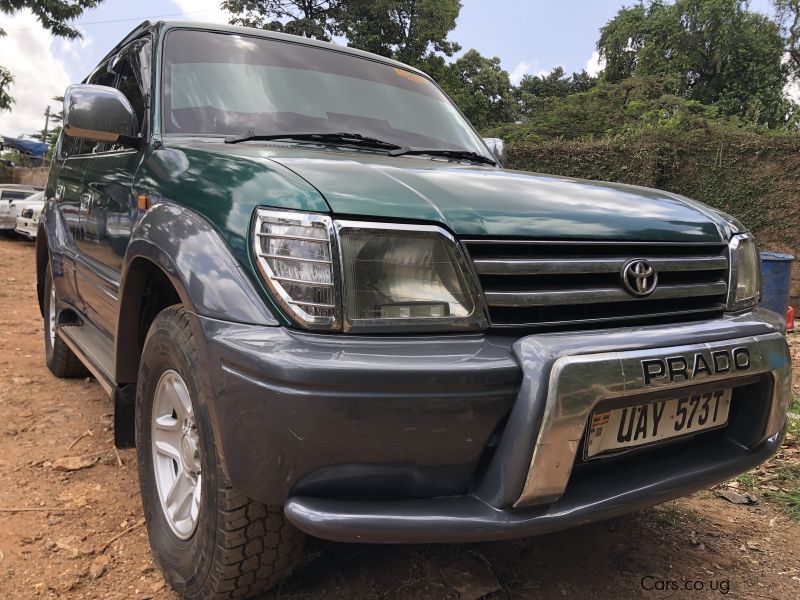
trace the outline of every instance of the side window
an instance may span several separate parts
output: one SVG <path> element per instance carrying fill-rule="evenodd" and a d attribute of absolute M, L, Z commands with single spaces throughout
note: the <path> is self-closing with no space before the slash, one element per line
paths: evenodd
<path fill-rule="evenodd" d="M 117 89 L 125 95 L 132 107 L 137 118 L 137 134 L 143 134 L 150 89 L 151 41 L 146 38 L 141 38 L 124 47 L 111 62 L 112 70 L 119 75 L 116 85 Z"/>
<path fill-rule="evenodd" d="M 97 68 L 90 78 L 87 83 L 95 85 L 100 85 L 110 87 L 114 87 L 117 77 L 117 75 L 108 71 L 108 62 L 106 61 Z"/>
<path fill-rule="evenodd" d="M 141 134 L 145 113 L 145 103 L 142 91 L 135 75 L 134 70 L 129 60 L 125 60 L 119 67 L 119 78 L 116 86 L 119 91 L 123 93 L 130 103 L 137 118 L 137 134 Z"/>

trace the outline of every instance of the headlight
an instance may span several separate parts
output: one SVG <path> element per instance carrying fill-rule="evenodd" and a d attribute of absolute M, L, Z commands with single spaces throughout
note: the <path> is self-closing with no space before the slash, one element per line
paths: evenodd
<path fill-rule="evenodd" d="M 255 247 L 260 268 L 276 298 L 301 326 L 308 328 L 361 332 L 368 331 L 423 331 L 485 328 L 486 322 L 480 298 L 458 243 L 444 230 L 437 227 L 338 221 L 319 215 L 258 209 L 255 224 Z"/>
<path fill-rule="evenodd" d="M 344 330 L 385 329 L 399 327 L 423 330 L 458 328 L 469 329 L 485 327 L 483 309 L 459 245 L 447 232 L 439 227 L 364 223 L 337 221 L 335 225 L 338 234 L 342 257 L 344 313 Z"/>
<path fill-rule="evenodd" d="M 727 310 L 732 311 L 741 310 L 755 305 L 760 297 L 760 268 L 758 255 L 753 237 L 748 234 L 733 236 L 729 245 L 730 271 Z"/>
<path fill-rule="evenodd" d="M 326 216 L 304 213 L 258 210 L 256 214 L 254 243 L 259 267 L 276 299 L 291 316 L 303 326 L 315 329 L 339 329 L 341 325 L 338 315 L 339 305 L 335 287 L 334 254 L 332 250 L 333 229 L 331 219 Z"/>

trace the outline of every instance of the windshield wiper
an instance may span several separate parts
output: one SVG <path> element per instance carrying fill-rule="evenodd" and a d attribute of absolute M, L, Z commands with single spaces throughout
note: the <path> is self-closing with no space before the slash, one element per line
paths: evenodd
<path fill-rule="evenodd" d="M 476 152 L 467 150 L 459 150 L 435 148 L 409 147 L 402 147 L 388 152 L 389 156 L 419 155 L 442 156 L 457 159 L 462 159 L 497 166 L 497 162 L 494 160 Z"/>
<path fill-rule="evenodd" d="M 226 137 L 225 143 L 234 144 L 249 141 L 259 141 L 282 140 L 280 139 L 328 143 L 341 143 L 360 146 L 393 150 L 400 149 L 399 145 L 376 138 L 362 135 L 357 133 L 323 133 L 307 132 L 264 134 L 259 134 L 249 131 L 247 135 Z"/>

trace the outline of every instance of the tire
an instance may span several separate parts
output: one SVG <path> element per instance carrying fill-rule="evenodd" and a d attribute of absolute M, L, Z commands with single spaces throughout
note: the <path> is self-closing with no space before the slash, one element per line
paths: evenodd
<path fill-rule="evenodd" d="M 45 275 L 44 296 L 44 337 L 46 364 L 48 368 L 57 378 L 70 378 L 88 375 L 88 371 L 80 360 L 57 334 L 57 327 L 55 308 L 57 304 L 56 299 L 56 293 L 52 278 L 51 268 L 48 262 Z"/>
<path fill-rule="evenodd" d="M 201 369 L 187 313 L 180 305 L 165 309 L 157 315 L 147 334 L 140 363 L 136 403 L 136 447 L 142 502 L 152 553 L 166 580 L 183 598 L 196 599 L 248 598 L 262 593 L 288 576 L 301 557 L 304 535 L 285 520 L 282 507 L 268 506 L 250 499 L 233 488 L 221 467 L 213 436 L 207 407 L 210 400 L 197 376 Z M 173 496 L 170 491 L 182 476 L 185 483 Z M 168 499 L 183 496 L 185 502 L 174 500 L 172 505 Z M 189 491 L 193 480 L 195 493 Z M 154 438 L 162 450 L 157 451 Z M 167 517 L 168 509 L 175 517 Z"/>

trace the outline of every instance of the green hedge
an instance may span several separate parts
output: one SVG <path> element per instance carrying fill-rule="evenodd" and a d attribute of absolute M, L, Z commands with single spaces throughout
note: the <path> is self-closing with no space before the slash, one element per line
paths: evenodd
<path fill-rule="evenodd" d="M 771 135 L 727 128 L 689 131 L 657 130 L 641 132 L 623 137 L 584 141 L 551 140 L 539 143 L 513 142 L 508 147 L 510 168 L 576 177 L 620 182 L 664 189 L 702 201 L 737 217 L 762 241 L 765 247 L 798 251 L 800 247 L 800 135 Z"/>

